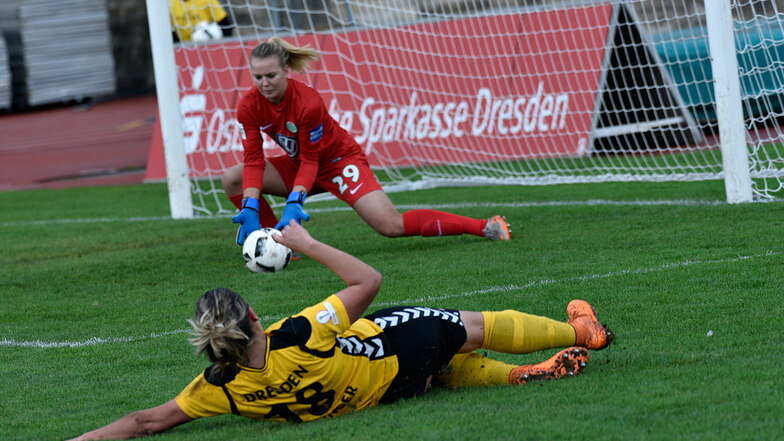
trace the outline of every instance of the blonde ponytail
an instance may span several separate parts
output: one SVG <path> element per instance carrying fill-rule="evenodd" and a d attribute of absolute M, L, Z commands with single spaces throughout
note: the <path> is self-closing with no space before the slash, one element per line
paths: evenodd
<path fill-rule="evenodd" d="M 309 44 L 301 47 L 297 47 L 278 37 L 272 37 L 256 46 L 251 53 L 251 58 L 265 58 L 273 56 L 277 57 L 282 67 L 288 66 L 291 70 L 301 73 L 305 73 L 309 68 L 311 63 L 316 61 L 320 58 L 321 54 L 317 51 L 311 48 Z"/>
<path fill-rule="evenodd" d="M 249 342 L 253 337 L 247 302 L 235 292 L 225 288 L 218 288 L 207 292 L 197 301 L 196 310 L 193 318 L 188 321 L 192 328 L 190 341 L 194 346 L 198 354 L 204 353 L 213 364 L 213 371 L 220 371 L 229 365 L 235 364 L 243 359 L 246 355 Z"/>

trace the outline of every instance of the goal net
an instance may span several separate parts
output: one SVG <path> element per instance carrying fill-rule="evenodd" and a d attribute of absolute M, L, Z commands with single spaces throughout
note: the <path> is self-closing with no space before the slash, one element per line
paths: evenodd
<path fill-rule="evenodd" d="M 750 177 L 747 200 L 775 197 L 784 183 L 784 135 L 778 123 L 784 110 L 784 31 L 778 1 L 729 0 L 728 32 L 710 31 L 703 1 L 593 1 L 337 0 L 221 0 L 231 22 L 231 35 L 215 41 L 174 44 L 182 140 L 195 213 L 234 212 L 219 183 L 224 170 L 242 161 L 242 147 L 234 110 L 241 95 L 251 86 L 248 54 L 255 45 L 275 34 L 298 46 L 310 45 L 324 54 L 306 75 L 293 75 L 320 91 L 331 116 L 353 135 L 366 152 L 381 183 L 388 191 L 444 186 L 483 185 L 535 185 L 619 181 L 678 181 L 726 179 L 729 172 Z M 720 80 L 711 56 L 709 39 L 734 36 L 737 67 L 729 56 L 730 76 Z M 166 178 L 162 139 L 156 140 L 151 149 L 147 180 Z M 726 170 L 729 150 L 743 163 L 737 171 Z M 272 139 L 265 139 L 264 148 L 269 155 L 282 154 Z M 721 51 L 732 52 L 732 39 Z"/>

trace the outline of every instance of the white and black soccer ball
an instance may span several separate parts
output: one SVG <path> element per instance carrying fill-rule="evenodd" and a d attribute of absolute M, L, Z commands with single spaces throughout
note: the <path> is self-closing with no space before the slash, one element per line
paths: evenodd
<path fill-rule="evenodd" d="M 210 21 L 203 21 L 196 24 L 193 29 L 191 36 L 191 40 L 195 42 L 202 42 L 221 39 L 223 36 L 223 32 L 221 28 L 217 23 Z"/>
<path fill-rule="evenodd" d="M 248 268 L 254 272 L 276 272 L 285 269 L 291 258 L 291 249 L 275 241 L 271 236 L 274 235 L 280 235 L 280 231 L 272 228 L 262 228 L 251 233 L 246 239 L 243 245 L 243 257 Z"/>

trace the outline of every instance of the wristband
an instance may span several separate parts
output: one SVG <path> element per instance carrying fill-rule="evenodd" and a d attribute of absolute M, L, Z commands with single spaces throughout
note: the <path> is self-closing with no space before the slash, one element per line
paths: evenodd
<path fill-rule="evenodd" d="M 248 208 L 258 212 L 259 210 L 259 204 L 260 204 L 258 199 L 251 197 L 245 197 L 243 201 L 242 208 Z"/>
<path fill-rule="evenodd" d="M 301 205 L 304 204 L 305 199 L 307 195 L 306 192 L 302 191 L 293 191 L 295 192 L 291 192 L 287 199 L 287 204 L 293 203 L 297 203 Z"/>

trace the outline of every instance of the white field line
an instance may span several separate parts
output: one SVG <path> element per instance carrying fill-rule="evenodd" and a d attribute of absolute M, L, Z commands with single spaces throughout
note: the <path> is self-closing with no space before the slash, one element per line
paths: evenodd
<path fill-rule="evenodd" d="M 153 333 L 146 336 L 136 337 L 101 338 L 95 337 L 82 341 L 75 342 L 71 341 L 49 342 L 45 342 L 40 340 L 26 341 L 19 341 L 12 339 L 4 338 L 0 338 L 0 346 L 13 347 L 23 347 L 42 348 L 46 349 L 53 348 L 73 348 L 112 343 L 125 343 L 157 338 L 170 335 L 183 333 L 187 330 L 176 330 L 164 332 Z"/>
<path fill-rule="evenodd" d="M 483 289 L 460 293 L 404 299 L 393 302 L 385 302 L 373 303 L 373 307 L 383 307 L 406 304 L 419 304 L 428 302 L 498 293 L 520 292 L 532 287 L 564 283 L 619 277 L 632 274 L 642 274 L 677 269 L 691 266 L 734 263 L 742 261 L 779 255 L 781 252 L 769 251 L 761 254 L 741 256 L 730 258 L 707 260 L 691 260 L 664 264 L 652 267 L 622 270 L 599 274 L 591 274 L 560 279 L 545 279 L 533 281 L 520 285 L 495 286 Z M 4 337 L 0 338 L 0 347 L 27 347 L 48 349 L 53 348 L 75 348 L 102 344 L 134 342 L 189 332 L 185 329 L 153 333 L 148 335 L 135 337 L 101 338 L 95 337 L 82 341 L 45 342 L 40 340 L 26 341 L 21 341 Z M 292 314 L 287 314 L 263 316 L 259 318 L 263 322 L 269 323 L 279 320 Z"/>
<path fill-rule="evenodd" d="M 402 211 L 414 209 L 425 208 L 445 210 L 469 208 L 527 208 L 550 207 L 579 206 L 709 206 L 726 205 L 725 201 L 714 201 L 690 199 L 670 200 L 640 200 L 620 201 L 595 199 L 583 201 L 556 201 L 534 202 L 475 202 L 440 204 L 404 204 L 396 205 L 397 209 Z M 133 222 L 167 221 L 173 218 L 162 216 L 151 217 L 112 218 L 108 217 L 81 219 L 63 219 L 4 222 L 0 223 L 0 227 L 13 227 L 35 225 L 50 225 L 80 223 Z M 313 213 L 322 213 L 346 211 L 351 211 L 352 207 L 344 206 L 319 208 L 315 205 L 308 205 L 307 211 Z M 230 215 L 224 215 L 200 216 L 195 219 L 223 218 Z"/>

